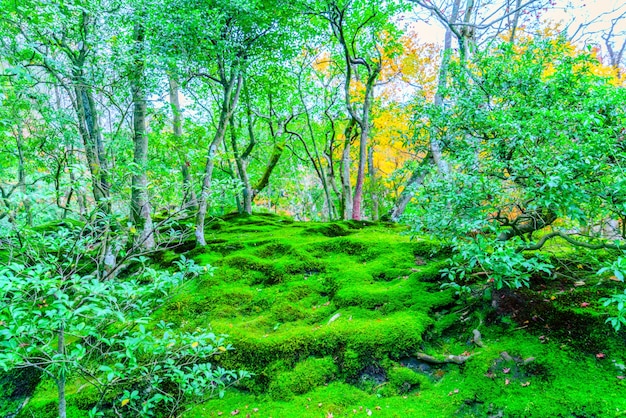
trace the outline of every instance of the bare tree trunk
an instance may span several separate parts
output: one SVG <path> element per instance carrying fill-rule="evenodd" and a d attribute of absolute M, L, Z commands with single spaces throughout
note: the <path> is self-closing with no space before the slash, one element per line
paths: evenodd
<path fill-rule="evenodd" d="M 471 24 L 472 14 L 474 6 L 474 0 L 467 0 L 464 17 L 463 26 L 460 32 L 461 36 L 459 38 L 458 37 L 461 63 L 465 63 L 469 58 L 472 51 L 473 53 L 475 38 L 475 28 Z M 454 8 L 456 8 L 456 14 L 453 8 L 453 18 L 451 20 L 452 24 L 456 21 L 458 14 L 458 9 L 455 1 Z M 451 29 L 448 27 L 447 31 Z"/>
<path fill-rule="evenodd" d="M 326 159 L 328 167 L 326 174 L 328 185 L 333 192 L 339 203 L 339 210 L 342 206 L 342 195 L 337 185 L 335 175 L 336 174 L 335 167 L 335 158 L 334 160 L 336 135 L 335 124 L 333 118 L 329 113 L 327 108 L 325 112 L 330 124 L 330 137 L 327 141 L 327 144 L 324 150 L 324 158 Z M 338 214 L 338 209 L 334 201 L 329 196 L 329 204 L 331 205 L 330 220 L 339 218 L 343 214 Z"/>
<path fill-rule="evenodd" d="M 370 128 L 370 113 L 373 96 L 374 83 L 380 72 L 381 68 L 379 64 L 377 67 L 371 70 L 366 84 L 365 97 L 361 113 L 361 117 L 357 119 L 360 129 L 359 161 L 353 203 L 352 219 L 357 220 L 361 220 L 363 216 L 362 212 L 363 194 L 363 188 L 365 176 L 365 167 L 368 157 L 367 153 Z"/>
<path fill-rule="evenodd" d="M 23 203 L 27 218 L 28 225 L 32 225 L 33 218 L 31 208 L 31 202 L 27 193 L 26 182 L 26 172 L 24 155 L 23 150 L 23 137 L 21 127 L 18 125 L 15 135 L 16 147 L 18 158 L 18 172 L 17 185 L 21 195 L 21 202 Z"/>
<path fill-rule="evenodd" d="M 151 249 L 155 247 L 154 231 L 151 216 L 151 206 L 149 202 L 147 174 L 148 139 L 146 131 L 146 93 L 144 87 L 144 71 L 145 63 L 143 57 L 143 43 L 145 39 L 144 27 L 138 23 L 134 26 L 135 58 L 134 67 L 135 72 L 131 76 L 131 89 L 133 105 L 134 151 L 133 161 L 134 163 L 131 190 L 131 219 L 136 229 L 140 231 L 138 241 L 143 248 Z"/>
<path fill-rule="evenodd" d="M 65 372 L 62 368 L 57 379 L 57 386 L 59 406 L 58 405 L 59 418 L 66 418 L 66 389 L 65 391 L 66 377 Z M 58 353 L 61 357 L 65 357 L 65 341 L 64 328 L 62 324 L 58 331 L 58 350 L 57 348 Z"/>
<path fill-rule="evenodd" d="M 512 24 L 510 37 L 509 41 L 511 44 L 515 42 L 515 38 L 519 20 L 519 18 L 521 11 L 521 4 L 522 0 L 516 0 L 516 11 L 514 14 L 513 22 Z"/>
<path fill-rule="evenodd" d="M 342 187 L 342 201 L 341 199 L 342 219 L 347 220 L 352 218 L 352 190 L 350 174 L 351 157 L 350 155 L 352 135 L 354 129 L 356 125 L 356 120 L 351 119 L 345 130 L 345 137 L 341 160 L 340 163 L 340 176 Z"/>
<path fill-rule="evenodd" d="M 379 197 L 379 189 L 378 180 L 373 158 L 374 150 L 373 146 L 368 149 L 368 171 L 370 186 L 371 202 L 372 206 L 371 211 L 372 211 L 371 216 L 372 220 L 377 221 L 379 220 L 379 204 L 380 206 Z"/>
<path fill-rule="evenodd" d="M 355 185 L 352 212 L 352 219 L 357 220 L 361 220 L 362 216 L 361 209 L 363 197 L 363 186 L 365 174 L 365 165 L 367 158 L 367 143 L 369 132 L 369 126 L 361 126 L 360 140 L 359 145 L 359 159 L 357 171 L 357 177 Z"/>
<path fill-rule="evenodd" d="M 444 48 L 442 62 L 440 67 L 437 91 L 435 97 L 435 106 L 443 106 L 443 92 L 445 89 L 447 82 L 447 76 L 448 68 L 452 52 L 452 30 L 448 27 L 447 27 L 444 40 Z M 449 174 L 450 169 L 447 163 L 444 159 L 442 153 L 443 146 L 437 137 L 431 137 L 430 144 L 430 150 L 432 154 L 432 158 L 441 174 L 445 176 Z M 460 4 L 460 0 L 455 0 L 453 6 L 452 15 L 450 20 L 451 24 L 455 23 L 458 17 Z"/>
<path fill-rule="evenodd" d="M 172 123 L 173 127 L 173 132 L 176 139 L 181 143 L 183 134 L 182 127 L 182 111 L 179 99 L 179 86 L 174 74 L 169 74 L 169 97 L 173 115 Z M 181 155 L 182 162 L 180 167 L 182 176 L 183 190 L 182 208 L 193 211 L 197 210 L 197 199 L 192 185 L 190 172 L 189 169 L 189 162 Z"/>
<path fill-rule="evenodd" d="M 322 162 L 324 157 L 320 153 L 311 121 L 310 113 L 303 93 L 302 84 L 302 75 L 300 72 L 298 79 L 298 92 L 301 103 L 305 111 L 305 116 L 308 134 L 313 148 L 313 154 L 311 154 L 305 142 L 301 136 L 297 135 L 301 140 L 306 153 L 309 158 L 320 181 L 323 189 L 328 218 L 329 220 L 333 220 L 334 205 L 331 198 L 328 181 L 328 175 Z M 331 167 L 328 169 L 332 171 Z"/>
<path fill-rule="evenodd" d="M 206 242 L 204 235 L 204 224 L 208 207 L 208 198 L 210 193 L 216 153 L 224 139 L 228 123 L 237 104 L 242 84 L 242 75 L 234 70 L 229 80 L 222 80 L 223 93 L 220 117 L 217 130 L 209 147 L 202 185 L 201 193 L 198 200 L 198 210 L 196 218 L 195 235 L 198 244 L 204 246 Z"/>
<path fill-rule="evenodd" d="M 248 164 L 248 160 L 247 156 L 241 155 L 238 150 L 234 122 L 232 119 L 230 125 L 230 139 L 238 175 L 243 185 L 242 194 L 243 207 L 242 208 L 243 212 L 249 215 L 252 215 L 252 206 L 253 192 L 247 170 Z"/>

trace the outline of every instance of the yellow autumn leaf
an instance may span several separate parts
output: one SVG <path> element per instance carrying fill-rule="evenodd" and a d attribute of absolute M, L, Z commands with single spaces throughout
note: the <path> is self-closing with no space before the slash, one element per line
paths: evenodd
<path fill-rule="evenodd" d="M 194 348 L 198 347 L 199 343 L 197 342 L 193 342 L 191 345 L 192 348 Z"/>
<path fill-rule="evenodd" d="M 124 399 L 121 401 L 121 405 L 122 407 L 126 405 L 130 402 L 130 399 Z"/>

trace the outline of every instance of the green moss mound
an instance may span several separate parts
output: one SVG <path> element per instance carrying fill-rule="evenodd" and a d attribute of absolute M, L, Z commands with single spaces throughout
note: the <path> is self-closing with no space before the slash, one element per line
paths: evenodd
<path fill-rule="evenodd" d="M 272 214 L 230 215 L 208 222 L 205 245 L 183 253 L 200 264 L 217 267 L 213 275 L 206 274 L 189 283 L 158 312 L 154 321 L 165 320 L 182 329 L 208 328 L 228 336 L 235 349 L 216 357 L 213 364 L 230 369 L 247 369 L 254 377 L 239 383 L 221 399 L 208 400 L 192 407 L 184 417 L 248 416 L 305 417 L 335 416 L 426 417 L 473 417 L 618 416 L 626 410 L 626 365 L 624 334 L 615 334 L 604 322 L 609 313 L 596 299 L 616 290 L 616 283 L 592 283 L 578 288 L 566 280 L 533 278 L 535 289 L 486 292 L 464 303 L 449 289 L 441 289 L 441 274 L 450 250 L 429 240 L 411 240 L 398 225 L 351 221 L 327 223 L 300 223 Z M 56 413 L 53 386 L 43 381 L 21 416 L 53 417 Z M 68 401 L 73 415 L 83 417 L 94 402 L 92 395 L 78 384 L 71 384 Z M 168 267 L 179 254 L 175 250 L 163 252 L 156 261 Z M 473 330 L 478 328 L 482 335 L 482 347 L 474 343 Z M 451 356 L 463 356 L 462 365 L 447 361 Z M 440 362 L 423 361 L 425 354 Z"/>

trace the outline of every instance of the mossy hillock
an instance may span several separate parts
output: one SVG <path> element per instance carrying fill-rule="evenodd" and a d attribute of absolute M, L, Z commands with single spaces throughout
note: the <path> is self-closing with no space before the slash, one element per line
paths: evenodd
<path fill-rule="evenodd" d="M 452 289 L 441 289 L 441 271 L 451 250 L 431 241 L 411 239 L 402 226 L 367 222 L 297 223 L 273 214 L 247 216 L 232 215 L 209 222 L 206 235 L 207 245 L 183 253 L 201 265 L 211 265 L 216 269 L 189 282 L 155 314 L 154 322 L 164 320 L 183 330 L 207 328 L 218 334 L 227 334 L 235 349 L 215 357 L 213 363 L 228 369 L 246 369 L 254 376 L 241 382 L 221 399 L 207 400 L 192 406 L 184 417 L 211 417 L 237 415 L 284 417 L 363 416 L 398 417 L 600 417 L 626 414 L 626 386 L 624 381 L 626 353 L 623 334 L 617 334 L 604 322 L 608 312 L 596 301 L 614 288 L 614 283 L 589 282 L 584 286 L 573 286 L 569 281 L 536 278 L 532 289 L 496 291 L 462 302 Z M 42 384 L 21 415 L 54 416 L 52 389 Z M 79 384 L 69 385 L 68 402 L 74 410 L 91 399 Z M 181 255 L 172 249 L 161 253 L 155 262 L 168 266 Z M 482 334 L 480 346 L 472 336 L 475 328 Z"/>

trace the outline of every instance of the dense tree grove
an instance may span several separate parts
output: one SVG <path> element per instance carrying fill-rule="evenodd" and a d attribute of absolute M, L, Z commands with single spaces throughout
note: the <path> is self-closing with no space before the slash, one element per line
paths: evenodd
<path fill-rule="evenodd" d="M 475 277 L 486 276 L 495 289 L 528 287 L 534 274 L 553 274 L 556 265 L 544 250 L 559 247 L 609 252 L 601 272 L 623 282 L 626 271 L 626 171 L 626 94 L 624 88 L 624 45 L 619 42 L 619 27 L 623 14 L 608 22 L 595 47 L 588 38 L 551 22 L 542 17 L 561 3 L 550 0 L 416 0 L 377 2 L 361 0 L 20 0 L 0 0 L 0 326 L 0 369 L 38 367 L 58 384 L 60 416 L 65 416 L 65 383 L 72 374 L 81 374 L 105 396 L 121 387 L 120 397 L 139 414 L 149 415 L 157 403 L 175 415 L 192 396 L 211 396 L 248 374 L 214 367 L 205 359 L 231 349 L 220 337 L 204 330 L 176 333 L 165 323 L 160 325 L 172 350 L 164 349 L 144 326 L 152 312 L 201 268 L 185 258 L 174 273 L 155 273 L 144 258 L 167 247 L 207 245 L 207 224 L 229 213 L 274 212 L 301 221 L 379 221 L 408 223 L 414 236 L 429 236 L 453 251 L 443 273 L 444 283 L 467 295 L 485 288 Z M 625 294 L 604 300 L 618 311 L 607 320 L 618 330 L 626 321 Z M 441 30 L 440 42 L 423 42 L 414 26 L 427 23 Z M 24 342 L 29 332 L 39 335 L 35 342 Z M 93 368 L 98 354 L 108 359 Z M 132 392 L 131 383 L 144 389 Z"/>

